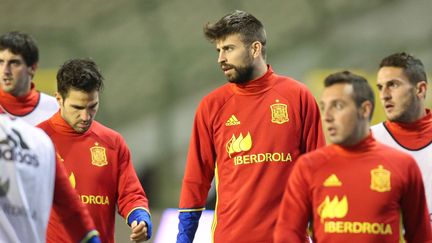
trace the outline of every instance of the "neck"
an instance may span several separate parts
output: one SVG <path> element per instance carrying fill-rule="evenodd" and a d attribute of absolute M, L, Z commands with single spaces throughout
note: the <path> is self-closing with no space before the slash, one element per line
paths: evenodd
<path fill-rule="evenodd" d="M 370 123 L 366 122 L 363 124 L 358 124 L 358 128 L 354 130 L 352 135 L 350 139 L 348 139 L 344 142 L 340 144 L 342 146 L 349 147 L 353 146 L 357 144 L 366 138 L 369 134 L 369 124 Z"/>
<path fill-rule="evenodd" d="M 256 61 L 256 62 L 252 76 L 252 80 L 256 79 L 263 76 L 267 71 L 268 69 L 268 67 L 265 61 L 261 58 Z"/>

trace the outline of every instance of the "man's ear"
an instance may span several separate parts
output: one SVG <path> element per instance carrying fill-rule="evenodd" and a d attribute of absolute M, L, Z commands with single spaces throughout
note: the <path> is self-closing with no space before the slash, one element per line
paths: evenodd
<path fill-rule="evenodd" d="M 363 117 L 369 120 L 370 120 L 373 114 L 372 113 L 373 109 L 373 105 L 372 105 L 371 101 L 367 100 L 361 104 L 359 111 L 362 118 Z"/>
<path fill-rule="evenodd" d="M 55 97 L 60 107 L 63 103 L 63 98 L 58 91 L 57 93 L 56 91 L 55 96 Z"/>
<path fill-rule="evenodd" d="M 35 74 L 38 67 L 38 64 L 36 63 L 28 67 L 28 73 L 31 77 L 33 79 Z"/>
<path fill-rule="evenodd" d="M 255 59 L 256 58 L 260 55 L 262 54 L 262 43 L 258 41 L 254 41 L 251 45 L 252 53 L 252 55 Z"/>
<path fill-rule="evenodd" d="M 417 96 L 421 97 L 421 98 L 425 99 L 427 91 L 427 82 L 425 81 L 421 81 L 416 84 L 416 92 Z"/>

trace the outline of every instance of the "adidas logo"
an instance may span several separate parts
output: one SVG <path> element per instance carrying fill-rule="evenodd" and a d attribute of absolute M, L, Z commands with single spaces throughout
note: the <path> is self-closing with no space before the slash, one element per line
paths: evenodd
<path fill-rule="evenodd" d="M 324 182 L 323 185 L 327 187 L 331 187 L 340 186 L 342 185 L 342 183 L 335 174 L 330 175 Z"/>
<path fill-rule="evenodd" d="M 225 126 L 232 126 L 239 125 L 240 123 L 240 122 L 236 117 L 235 115 L 231 115 L 231 117 L 226 121 Z"/>

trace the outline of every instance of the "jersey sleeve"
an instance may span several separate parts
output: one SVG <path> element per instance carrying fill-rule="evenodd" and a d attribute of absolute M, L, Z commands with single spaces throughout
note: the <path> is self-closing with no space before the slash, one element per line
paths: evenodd
<path fill-rule="evenodd" d="M 53 210 L 57 213 L 70 237 L 75 242 L 85 242 L 93 236 L 98 235 L 93 221 L 86 207 L 82 204 L 76 191 L 72 187 L 66 175 L 65 168 L 57 159 L 56 161 L 55 184 L 53 206 Z"/>
<path fill-rule="evenodd" d="M 429 218 L 422 177 L 419 169 L 413 158 L 407 173 L 407 185 L 402 196 L 401 204 L 403 225 L 405 229 L 405 239 L 409 242 L 432 242 L 431 225 Z"/>
<path fill-rule="evenodd" d="M 312 217 L 311 205 L 310 186 L 308 181 L 310 176 L 304 163 L 304 158 L 300 157 L 294 166 L 287 183 L 286 189 L 285 189 L 276 224 L 274 234 L 274 243 L 297 242 L 306 242 L 307 238 L 307 226 Z"/>
<path fill-rule="evenodd" d="M 211 182 L 214 176 L 215 162 L 215 153 L 213 140 L 208 109 L 205 102 L 201 102 L 201 103 L 197 110 L 194 120 L 188 154 L 187 157 L 180 198 L 179 208 L 179 212 L 203 211 L 205 206 L 208 193 L 211 186 Z"/>
<path fill-rule="evenodd" d="M 125 142 L 120 136 L 118 141 L 119 151 L 119 170 L 118 174 L 119 178 L 118 189 L 118 209 L 120 214 L 127 220 L 129 216 L 134 210 L 139 208 L 145 210 L 150 214 L 147 197 L 143 188 L 137 176 L 132 162 L 131 157 L 130 151 Z"/>
<path fill-rule="evenodd" d="M 321 120 L 320 113 L 318 106 L 313 96 L 310 92 L 306 87 L 300 98 L 301 100 L 302 121 L 303 121 L 302 133 L 301 154 L 306 153 L 314 150 L 325 145 L 325 137 L 323 133 Z"/>

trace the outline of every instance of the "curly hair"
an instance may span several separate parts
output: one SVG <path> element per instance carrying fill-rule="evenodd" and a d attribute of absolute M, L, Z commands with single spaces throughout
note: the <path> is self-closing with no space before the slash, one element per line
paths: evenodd
<path fill-rule="evenodd" d="M 94 91 L 101 91 L 103 88 L 103 78 L 95 62 L 87 57 L 83 59 L 72 59 L 65 62 L 60 68 L 57 73 L 57 90 L 62 97 L 66 98 L 70 89 L 73 89 L 86 92 L 88 93 Z"/>

